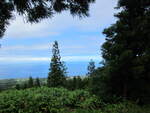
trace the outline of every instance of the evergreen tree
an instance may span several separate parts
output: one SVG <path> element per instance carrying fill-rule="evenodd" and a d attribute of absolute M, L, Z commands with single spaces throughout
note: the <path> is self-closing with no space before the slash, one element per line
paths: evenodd
<path fill-rule="evenodd" d="M 64 84 L 66 77 L 66 69 L 64 65 L 64 62 L 61 62 L 61 59 L 58 46 L 58 42 L 56 40 L 53 45 L 52 52 L 53 55 L 52 56 L 50 66 L 49 72 L 50 71 L 48 75 L 47 83 L 49 87 L 57 87 L 64 86 Z"/>
<path fill-rule="evenodd" d="M 34 82 L 32 77 L 30 75 L 28 82 L 28 87 L 30 88 L 34 86 Z"/>
<path fill-rule="evenodd" d="M 72 87 L 73 85 L 73 90 L 77 89 L 76 85 L 77 83 L 77 79 L 75 75 L 73 78 Z"/>
<path fill-rule="evenodd" d="M 76 89 L 82 89 L 83 87 L 82 80 L 80 76 L 77 76 L 76 79 Z"/>
<path fill-rule="evenodd" d="M 94 74 L 95 70 L 95 62 L 92 60 L 91 59 L 87 68 L 88 72 L 87 74 L 88 78 L 88 84 L 87 85 L 89 89 L 92 89 L 92 83 L 94 83 L 93 79 L 94 80 L 93 78 L 95 73 Z"/>
<path fill-rule="evenodd" d="M 66 78 L 65 87 L 66 89 L 73 90 L 73 79 L 70 78 Z"/>
<path fill-rule="evenodd" d="M 35 81 L 35 85 L 36 87 L 40 87 L 41 86 L 39 78 L 37 77 Z"/>
<path fill-rule="evenodd" d="M 110 93 L 120 96 L 124 97 L 124 99 L 136 99 L 148 101 L 150 102 L 150 97 L 149 99 L 150 91 L 150 83 L 149 85 L 150 77 L 150 24 L 150 0 L 119 0 L 117 9 L 118 8 L 122 8 L 122 11 L 115 15 L 118 19 L 117 22 L 110 27 L 104 30 L 104 32 L 103 32 L 106 36 L 106 42 L 103 44 L 102 49 L 103 58 L 105 59 L 105 66 L 107 66 L 108 72 L 107 74 L 109 78 L 109 83 L 107 84 L 110 89 Z"/>
<path fill-rule="evenodd" d="M 20 85 L 18 84 L 17 83 L 15 87 L 18 91 L 20 89 Z"/>
<path fill-rule="evenodd" d="M 84 77 L 82 80 L 82 89 L 88 89 L 89 91 L 90 85 L 90 79 L 91 81 L 90 77 Z"/>
<path fill-rule="evenodd" d="M 28 88 L 28 83 L 25 82 L 22 86 L 22 89 L 24 89 Z"/>
<path fill-rule="evenodd" d="M 88 72 L 87 75 L 90 76 L 91 76 L 95 69 L 95 62 L 92 60 L 91 59 L 87 68 Z"/>
<path fill-rule="evenodd" d="M 110 92 L 108 92 L 109 88 L 108 84 L 107 86 L 108 82 L 108 77 L 107 73 L 108 67 L 103 66 L 101 67 L 100 67 L 96 69 L 95 70 L 92 75 L 93 76 L 89 77 L 88 85 L 89 87 L 89 91 L 94 94 L 101 98 L 102 99 L 104 100 L 102 101 L 109 102 L 111 101 L 112 94 L 111 96 Z"/>
<path fill-rule="evenodd" d="M 45 18 L 49 18 L 53 17 L 53 15 L 57 13 L 61 13 L 63 11 L 69 10 L 71 15 L 76 16 L 74 15 L 78 15 L 80 17 L 88 16 L 89 15 L 88 13 L 89 9 L 89 5 L 95 1 L 96 0 L 0 0 L 0 37 L 3 36 L 4 33 L 10 21 L 10 20 L 14 18 L 16 14 L 14 13 L 18 13 L 20 16 L 24 16 L 27 20 L 27 22 L 32 22 L 30 23 L 37 22 L 38 22 Z"/>
<path fill-rule="evenodd" d="M 83 89 L 84 88 L 84 84 L 80 76 L 75 76 L 72 78 L 67 80 L 68 84 L 68 89 L 74 90 L 79 89 Z"/>

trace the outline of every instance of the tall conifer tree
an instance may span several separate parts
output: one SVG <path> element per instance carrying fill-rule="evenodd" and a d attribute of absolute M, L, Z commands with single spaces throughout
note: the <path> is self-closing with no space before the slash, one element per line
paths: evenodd
<path fill-rule="evenodd" d="M 65 79 L 66 73 L 66 69 L 64 64 L 65 63 L 61 61 L 61 58 L 59 50 L 58 43 L 56 40 L 53 45 L 52 52 L 52 56 L 50 66 L 49 72 L 50 71 L 48 75 L 47 84 L 49 87 L 57 87 L 64 86 L 64 84 L 66 77 Z"/>
<path fill-rule="evenodd" d="M 34 82 L 32 77 L 30 75 L 28 82 L 28 87 L 30 88 L 34 86 Z"/>
<path fill-rule="evenodd" d="M 37 77 L 35 81 L 35 86 L 40 87 L 41 86 L 39 78 Z"/>
<path fill-rule="evenodd" d="M 107 36 L 106 41 L 103 45 L 102 47 L 103 57 L 105 60 L 105 67 L 106 65 L 108 70 L 109 82 L 108 87 L 110 88 L 110 92 L 113 94 L 118 95 L 124 97 L 124 99 L 134 99 L 145 100 L 148 102 L 150 99 L 148 95 L 150 95 L 150 83 L 149 85 L 150 79 L 150 0 L 119 0 L 118 4 L 118 8 L 122 8 L 121 12 L 115 15 L 118 19 L 116 23 L 110 27 L 104 30 L 104 34 Z"/>
<path fill-rule="evenodd" d="M 90 76 L 91 76 L 95 69 L 95 62 L 91 59 L 87 68 L 88 72 L 87 75 Z"/>

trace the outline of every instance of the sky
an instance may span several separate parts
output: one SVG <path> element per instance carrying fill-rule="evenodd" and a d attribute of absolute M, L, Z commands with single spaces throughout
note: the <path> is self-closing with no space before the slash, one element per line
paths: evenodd
<path fill-rule="evenodd" d="M 16 14 L 16 18 L 9 23 L 12 23 L 8 26 L 4 36 L 0 41 L 1 46 L 0 51 L 0 59 L 1 71 L 2 69 L 2 65 L 11 63 L 12 64 L 20 63 L 21 64 L 29 62 L 29 63 L 36 62 L 49 62 L 52 55 L 51 51 L 53 42 L 56 40 L 59 44 L 60 53 L 63 61 L 68 62 L 89 62 L 91 58 L 96 62 L 102 61 L 100 47 L 105 41 L 105 37 L 102 33 L 103 29 L 108 27 L 112 24 L 115 23 L 116 19 L 113 15 L 118 11 L 113 8 L 117 6 L 117 0 L 96 0 L 96 3 L 91 4 L 90 9 L 90 16 L 85 18 L 73 17 L 67 12 L 63 12 L 60 14 L 55 14 L 53 18 L 42 20 L 39 24 L 34 24 L 26 23 L 24 18 L 21 17 Z M 0 76 L 2 74 L 0 70 Z"/>

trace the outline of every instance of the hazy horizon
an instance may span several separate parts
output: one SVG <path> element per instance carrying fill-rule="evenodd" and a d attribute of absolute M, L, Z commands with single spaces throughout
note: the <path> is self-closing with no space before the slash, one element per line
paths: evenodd
<path fill-rule="evenodd" d="M 25 19 L 21 17 L 16 14 L 16 18 L 10 22 L 10 25 L 8 26 L 4 36 L 0 41 L 1 46 L 0 51 L 0 78 L 18 77 L 26 76 L 30 76 L 30 74 L 35 72 L 36 68 L 39 73 L 47 73 L 49 66 L 50 56 L 52 56 L 51 49 L 52 49 L 52 45 L 55 40 L 58 41 L 60 52 L 62 59 L 67 63 L 68 70 L 70 75 L 74 75 L 74 73 L 80 74 L 85 74 L 86 72 L 87 63 L 92 59 L 97 62 L 99 62 L 102 60 L 101 55 L 101 46 L 105 41 L 105 36 L 102 34 L 103 30 L 112 24 L 115 23 L 116 19 L 114 15 L 117 11 L 113 8 L 117 5 L 117 1 L 104 0 L 100 1 L 97 0 L 95 4 L 91 4 L 90 9 L 90 13 L 89 11 L 90 16 L 85 18 L 72 17 L 69 13 L 65 11 L 60 14 L 56 14 L 53 18 L 43 20 L 37 24 L 33 24 L 25 23 Z M 49 62 L 44 64 L 38 62 Z M 46 76 L 46 74 L 41 74 L 42 76 Z M 69 63 L 73 61 L 75 63 Z M 32 71 L 30 73 L 28 71 Z M 36 76 L 32 74 L 31 74 L 31 75 Z M 29 62 L 29 64 L 26 63 Z M 26 73 L 23 72 L 26 71 Z"/>
<path fill-rule="evenodd" d="M 0 72 L 1 74 L 0 79 L 4 79 L 19 78 L 29 78 L 27 77 L 32 76 L 34 78 L 38 77 L 41 78 L 46 78 L 48 75 L 50 62 L 46 62 L 47 61 L 43 62 L 30 62 L 18 63 L 14 63 L 0 64 L 0 67 L 2 67 L 2 71 L 1 69 Z M 86 75 L 87 71 L 87 66 L 89 62 L 85 61 L 76 62 L 78 61 L 73 62 L 69 61 L 70 62 L 65 62 L 67 69 L 67 76 L 78 76 L 78 75 L 82 76 Z M 98 61 L 95 63 L 97 67 L 100 66 L 100 65 Z"/>

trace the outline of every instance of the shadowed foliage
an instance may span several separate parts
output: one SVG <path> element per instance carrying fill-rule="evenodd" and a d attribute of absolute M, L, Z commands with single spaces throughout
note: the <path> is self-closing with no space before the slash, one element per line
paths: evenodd
<path fill-rule="evenodd" d="M 149 102 L 150 98 L 149 96 L 150 94 L 150 83 L 149 85 L 150 77 L 150 42 L 150 1 L 148 0 L 119 0 L 118 4 L 118 8 L 122 8 L 122 11 L 115 15 L 118 19 L 116 23 L 109 27 L 110 28 L 105 29 L 103 33 L 107 36 L 106 41 L 103 45 L 102 48 L 102 53 L 103 57 L 105 60 L 105 65 L 107 68 L 107 74 L 109 78 L 108 86 L 110 89 L 109 95 L 111 93 L 120 96 L 124 97 L 124 99 L 134 99 L 138 101 L 147 102 Z"/>

